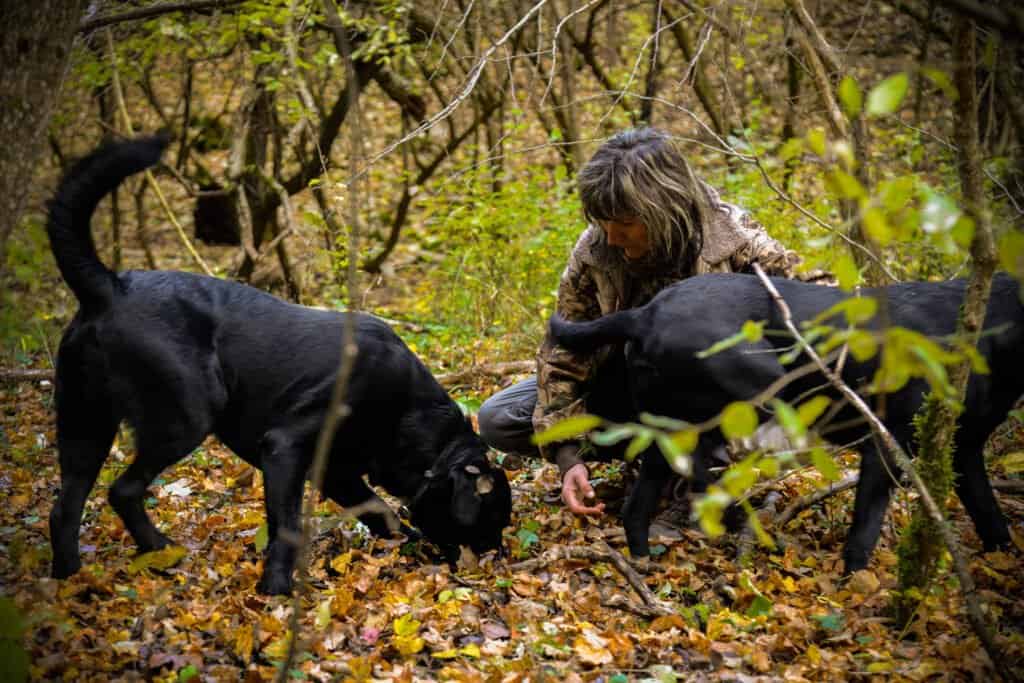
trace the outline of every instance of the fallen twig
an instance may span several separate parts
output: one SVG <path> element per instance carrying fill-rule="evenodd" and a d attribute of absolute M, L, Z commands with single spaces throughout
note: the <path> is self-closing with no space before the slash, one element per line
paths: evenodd
<path fill-rule="evenodd" d="M 856 486 L 859 479 L 859 474 L 852 474 L 841 480 L 826 487 L 818 489 L 804 496 L 789 504 L 778 517 L 773 520 L 773 526 L 780 528 L 794 518 L 799 512 L 836 494 Z"/>
<path fill-rule="evenodd" d="M 1006 493 L 1015 494 L 1020 494 L 1024 493 L 1024 480 L 1015 480 L 1000 479 L 991 481 L 993 489 Z"/>
<path fill-rule="evenodd" d="M 0 368 L 0 382 L 42 381 L 53 381 L 55 374 L 53 370 L 39 369 L 6 369 Z"/>
<path fill-rule="evenodd" d="M 649 562 L 626 558 L 619 552 L 603 541 L 601 547 L 560 545 L 551 548 L 538 557 L 507 566 L 510 572 L 531 572 L 561 560 L 586 560 L 592 562 L 603 562 L 614 566 L 639 596 L 644 605 L 640 606 L 631 603 L 623 596 L 617 596 L 603 604 L 609 606 L 627 610 L 645 617 L 659 616 L 676 613 L 670 606 L 658 599 L 646 585 L 638 572 L 649 570 Z"/>
<path fill-rule="evenodd" d="M 503 377 L 508 375 L 533 373 L 536 369 L 536 361 L 510 361 L 474 366 L 466 370 L 438 375 L 437 380 L 443 386 L 449 387 L 480 376 Z"/>

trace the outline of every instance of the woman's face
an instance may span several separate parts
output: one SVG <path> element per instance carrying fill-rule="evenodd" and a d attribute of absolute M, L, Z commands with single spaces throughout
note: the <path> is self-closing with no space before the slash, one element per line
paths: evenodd
<path fill-rule="evenodd" d="M 621 218 L 623 219 L 598 221 L 599 225 L 604 230 L 608 245 L 622 249 L 627 259 L 633 260 L 641 258 L 651 249 L 646 227 L 638 218 Z"/>

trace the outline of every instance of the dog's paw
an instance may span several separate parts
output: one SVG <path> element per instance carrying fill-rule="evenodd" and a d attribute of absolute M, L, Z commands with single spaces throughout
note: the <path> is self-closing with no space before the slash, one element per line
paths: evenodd
<path fill-rule="evenodd" d="M 65 579 L 77 573 L 81 567 L 81 561 L 77 558 L 73 561 L 58 561 L 55 559 L 51 567 L 51 577 L 57 579 Z"/>
<path fill-rule="evenodd" d="M 257 591 L 264 595 L 290 595 L 292 591 L 293 585 L 292 579 L 288 576 L 284 574 L 275 572 L 265 572 L 262 576 L 257 586 Z"/>

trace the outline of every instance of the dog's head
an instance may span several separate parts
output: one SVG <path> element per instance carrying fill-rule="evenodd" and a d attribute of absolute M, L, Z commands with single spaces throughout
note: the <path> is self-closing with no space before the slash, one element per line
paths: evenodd
<path fill-rule="evenodd" d="M 476 434 L 470 433 L 458 437 L 447 446 L 438 460 L 425 474 L 420 490 L 409 506 L 412 523 L 450 557 L 457 557 L 459 546 L 468 546 L 476 553 L 502 548 L 502 530 L 511 522 L 511 490 L 504 470 L 492 465 L 486 457 L 486 447 Z"/>

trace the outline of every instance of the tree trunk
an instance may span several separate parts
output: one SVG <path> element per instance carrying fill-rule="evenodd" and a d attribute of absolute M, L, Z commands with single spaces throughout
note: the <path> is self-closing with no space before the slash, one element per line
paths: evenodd
<path fill-rule="evenodd" d="M 24 209 L 28 193 L 24 190 L 33 182 L 47 126 L 68 64 L 74 37 L 82 11 L 82 0 L 0 0 L 0 24 L 4 27 L 0 34 L 0 140 L 5 141 L 0 147 L 0 269 L 6 262 L 6 248 L 8 240 Z"/>
<path fill-rule="evenodd" d="M 982 329 L 997 259 L 990 222 L 986 211 L 981 162 L 975 62 L 975 29 L 972 21 L 960 17 L 954 30 L 955 84 L 959 93 L 955 114 L 956 141 L 959 149 L 958 168 L 963 196 L 962 201 L 964 212 L 976 223 L 971 248 L 973 271 L 966 290 L 956 335 L 965 345 L 976 346 Z M 918 423 L 918 470 L 936 501 L 941 505 L 949 495 L 953 480 L 952 459 L 958 412 L 951 402 L 929 395 Z M 923 592 L 933 577 L 936 564 L 945 547 L 939 531 L 923 509 L 918 508 L 901 539 L 899 551 L 901 560 L 899 565 L 901 589 L 896 603 L 900 618 L 906 622 L 916 610 L 916 600 L 907 596 L 911 587 Z M 954 401 L 963 402 L 971 370 L 969 359 L 950 369 L 949 380 L 955 392 Z"/>

